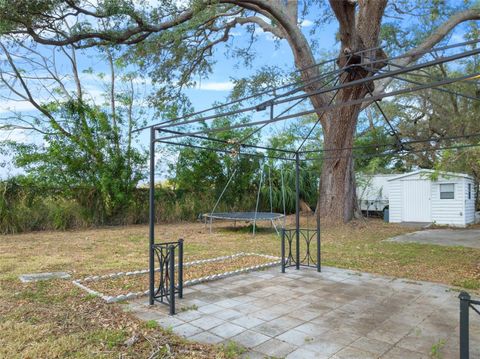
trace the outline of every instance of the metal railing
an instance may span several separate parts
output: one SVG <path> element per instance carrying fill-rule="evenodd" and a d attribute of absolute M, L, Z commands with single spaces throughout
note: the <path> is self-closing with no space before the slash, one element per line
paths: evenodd
<path fill-rule="evenodd" d="M 470 309 L 480 315 L 480 310 L 476 306 L 480 306 L 480 301 L 472 300 L 470 294 L 466 292 L 461 292 L 459 296 L 460 302 L 460 359 L 469 359 L 470 355 L 469 344 L 469 319 Z"/>
<path fill-rule="evenodd" d="M 178 298 L 183 298 L 183 239 L 181 239 L 177 242 L 172 242 L 158 243 L 153 245 L 153 249 L 160 268 L 154 272 L 159 272 L 159 276 L 156 287 L 153 294 L 153 299 L 156 301 L 169 306 L 169 311 L 170 315 L 175 315 L 175 294 L 178 294 Z M 175 266 L 175 252 L 178 251 L 178 264 Z M 177 276 L 175 274 L 177 268 Z"/>
<path fill-rule="evenodd" d="M 319 273 L 321 270 L 320 235 L 320 231 L 316 229 L 282 229 L 281 236 L 281 254 L 282 260 L 281 265 L 282 273 L 285 273 L 285 269 L 289 267 L 294 267 L 298 270 L 301 266 L 308 267 L 315 267 Z M 316 244 L 316 248 L 312 248 L 312 243 Z"/>

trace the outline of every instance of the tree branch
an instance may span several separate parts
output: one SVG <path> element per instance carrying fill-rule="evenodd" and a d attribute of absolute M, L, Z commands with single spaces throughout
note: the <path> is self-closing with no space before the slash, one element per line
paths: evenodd
<path fill-rule="evenodd" d="M 31 24 L 25 23 L 21 23 L 25 29 L 12 31 L 12 34 L 28 34 L 35 42 L 46 45 L 62 46 L 71 45 L 78 48 L 102 45 L 106 45 L 110 43 L 119 44 L 133 44 L 142 41 L 151 34 L 160 32 L 166 30 L 190 20 L 194 14 L 193 10 L 188 9 L 172 19 L 164 21 L 158 25 L 147 24 L 136 19 L 138 26 L 125 29 L 116 33 L 109 31 L 94 31 L 82 33 L 78 33 L 71 35 L 64 35 L 63 38 L 48 38 L 41 35 L 42 31 L 47 29 L 44 27 L 40 27 L 38 32 Z M 92 40 L 89 44 L 81 45 L 81 41 Z M 95 16 L 88 12 L 88 15 L 96 17 L 104 17 L 102 16 Z"/>
<path fill-rule="evenodd" d="M 71 134 L 63 128 L 49 112 L 42 106 L 36 102 L 31 93 L 20 72 L 17 68 L 12 59 L 9 52 L 4 45 L 0 41 L 0 45 L 6 57 L 9 64 L 14 72 L 22 87 L 25 92 L 26 96 L 31 104 L 44 115 L 49 118 L 52 123 L 56 126 L 58 130 L 68 137 L 71 137 Z"/>
<path fill-rule="evenodd" d="M 421 58 L 425 53 L 425 51 L 430 49 L 443 40 L 448 33 L 461 23 L 472 20 L 480 20 L 480 9 L 474 8 L 453 14 L 450 18 L 441 25 L 426 39 L 419 45 L 413 49 L 405 53 L 405 56 L 391 63 L 394 65 L 405 66 Z M 383 80 L 382 80 L 375 83 L 375 89 L 374 94 L 382 93 L 393 80 L 393 78 L 388 78 Z M 366 103 L 364 107 L 368 106 L 370 103 Z"/>
<path fill-rule="evenodd" d="M 240 17 L 235 19 L 235 23 L 242 25 L 249 23 L 253 23 L 256 24 L 266 32 L 272 33 L 274 35 L 280 39 L 285 39 L 286 35 L 284 31 L 280 27 L 276 27 L 269 24 L 258 16 L 249 16 L 247 17 Z"/>

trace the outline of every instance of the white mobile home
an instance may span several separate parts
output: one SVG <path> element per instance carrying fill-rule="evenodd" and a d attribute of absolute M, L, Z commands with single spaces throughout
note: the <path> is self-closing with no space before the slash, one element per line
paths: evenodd
<path fill-rule="evenodd" d="M 475 222 L 475 206 L 474 183 L 473 178 L 465 174 L 445 172 L 437 172 L 430 170 L 420 170 L 396 176 L 388 180 L 389 196 L 389 221 L 394 223 L 407 222 L 424 222 L 454 226 L 463 227 Z"/>
<path fill-rule="evenodd" d="M 398 174 L 393 175 L 391 174 L 381 174 L 371 175 L 359 174 L 356 179 L 357 181 L 357 196 L 359 207 L 363 212 L 383 212 L 389 205 L 388 180 L 394 177 L 398 176 Z"/>

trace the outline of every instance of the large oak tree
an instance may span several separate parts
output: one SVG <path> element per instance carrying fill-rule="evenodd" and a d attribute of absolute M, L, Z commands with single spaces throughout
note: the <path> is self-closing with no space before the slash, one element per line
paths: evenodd
<path fill-rule="evenodd" d="M 331 101 L 331 94 L 315 94 L 320 85 L 309 80 L 319 76 L 321 70 L 316 64 L 313 43 L 299 24 L 299 8 L 309 7 L 326 16 L 330 16 L 338 22 L 340 47 L 338 55 L 338 65 L 344 66 L 351 53 L 374 48 L 379 45 L 381 31 L 386 18 L 400 22 L 410 16 L 414 22 L 416 17 L 424 19 L 422 33 L 412 37 L 408 32 L 396 37 L 401 29 L 389 23 L 388 40 L 402 42 L 402 38 L 415 40 L 406 47 L 404 56 L 394 62 L 402 67 L 419 59 L 425 51 L 439 43 L 458 25 L 466 21 L 480 20 L 480 9 L 467 2 L 460 3 L 439 0 L 428 2 L 421 1 L 353 0 L 335 0 L 325 1 L 305 0 L 299 4 L 299 0 L 192 0 L 187 5 L 181 1 L 160 1 L 154 5 L 143 2 L 108 0 L 100 1 L 94 5 L 88 1 L 75 0 L 57 1 L 22 1 L 4 1 L 0 12 L 1 20 L 0 29 L 6 34 L 28 37 L 37 43 L 62 46 L 69 44 L 80 47 L 114 44 L 139 45 L 139 54 L 145 54 L 146 60 L 158 64 L 157 71 L 151 72 L 159 80 L 176 76 L 182 84 L 188 84 L 193 73 L 209 73 L 209 60 L 215 46 L 228 40 L 232 28 L 243 25 L 259 27 L 281 40 L 287 42 L 292 52 L 297 69 L 307 69 L 300 72 L 312 105 L 316 109 L 323 132 L 324 148 L 340 155 L 330 157 L 323 162 L 321 178 L 319 207 L 322 215 L 334 220 L 348 221 L 353 217 L 356 201 L 352 150 L 335 151 L 335 149 L 352 147 L 361 104 L 339 107 L 324 114 L 320 109 Z M 341 90 L 333 100 L 338 103 L 364 98 L 370 95 L 370 91 L 381 92 L 389 85 L 389 79 L 379 83 L 348 87 Z M 368 50 L 363 62 L 377 61 L 371 70 L 381 67 L 379 60 L 387 56 L 383 50 Z M 339 82 L 346 83 L 370 75 L 368 70 L 342 75 Z M 175 64 L 177 71 L 171 71 Z M 316 36 L 328 36 L 322 33 Z"/>

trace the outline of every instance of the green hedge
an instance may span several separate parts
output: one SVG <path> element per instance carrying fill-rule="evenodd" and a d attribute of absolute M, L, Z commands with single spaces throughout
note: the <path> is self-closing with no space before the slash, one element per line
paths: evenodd
<path fill-rule="evenodd" d="M 42 230 L 63 230 L 75 228 L 82 228 L 105 225 L 117 225 L 140 224 L 148 223 L 148 211 L 149 203 L 148 188 L 138 188 L 129 206 L 121 214 L 111 218 L 105 218 L 101 211 L 94 208 L 85 208 L 74 199 L 65 197 L 60 190 L 52 189 L 21 186 L 13 181 L 0 182 L 0 234 L 6 234 Z M 196 220 L 200 214 L 211 211 L 216 200 L 213 195 L 198 193 L 188 193 L 181 191 L 176 191 L 166 188 L 157 188 L 155 197 L 156 207 L 156 222 L 162 222 L 189 221 Z M 220 203 L 217 210 L 221 211 L 247 209 L 254 209 L 255 195 L 241 203 L 237 203 L 234 207 L 224 203 Z"/>
<path fill-rule="evenodd" d="M 41 230 L 62 230 L 107 225 L 148 224 L 149 188 L 137 188 L 127 206 L 113 216 L 107 217 L 98 200 L 98 191 L 94 188 L 69 188 L 67 192 L 57 188 L 50 188 L 14 178 L 6 181 L 0 181 L 0 233 L 5 234 Z M 213 189 L 196 191 L 174 190 L 168 187 L 158 186 L 155 194 L 156 210 L 155 214 L 157 222 L 191 221 L 198 219 L 199 214 L 211 212 L 219 194 Z M 256 198 L 258 189 L 253 187 L 248 193 L 240 198 L 225 195 L 215 211 L 251 211 L 255 209 Z M 274 211 L 283 213 L 283 193 L 281 189 L 279 178 L 273 177 L 272 193 L 267 185 L 262 187 L 259 210 L 270 211 L 270 194 L 272 198 Z M 313 176 L 305 176 L 301 182 L 301 197 L 305 200 L 314 208 L 317 188 L 317 179 Z M 293 188 L 294 176 L 286 171 L 285 178 L 285 201 L 287 213 L 293 213 L 295 198 Z"/>

